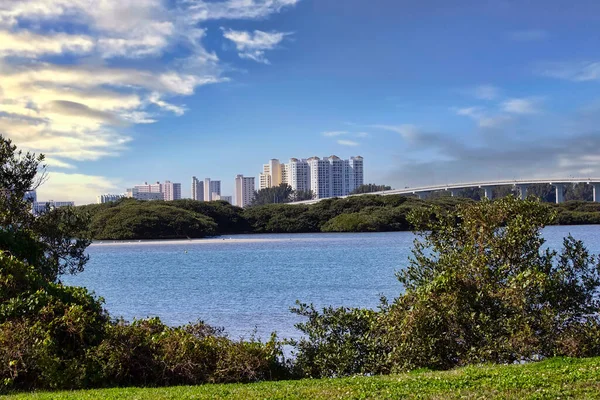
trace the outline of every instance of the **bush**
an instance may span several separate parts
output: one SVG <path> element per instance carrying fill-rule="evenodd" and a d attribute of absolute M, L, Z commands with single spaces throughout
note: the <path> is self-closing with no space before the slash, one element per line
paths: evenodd
<path fill-rule="evenodd" d="M 319 313 L 311 306 L 302 305 L 293 311 L 309 319 L 298 326 L 308 337 L 294 343 L 298 352 L 297 367 L 301 375 L 313 377 L 401 371 L 420 368 L 445 369 L 468 364 L 489 362 L 508 363 L 533 360 L 554 356 L 600 356 L 600 260 L 589 254 L 581 242 L 569 237 L 565 238 L 561 253 L 545 249 L 540 230 L 554 219 L 551 207 L 531 198 L 525 201 L 507 197 L 493 202 L 465 203 L 452 210 L 438 205 L 430 208 L 416 207 L 409 213 L 409 222 L 417 228 L 420 239 L 415 240 L 412 258 L 398 276 L 406 292 L 378 311 L 338 308 L 328 308 Z M 356 214 L 346 214 L 337 221 L 352 221 Z"/>
<path fill-rule="evenodd" d="M 378 373 L 385 371 L 385 353 L 377 338 L 375 326 L 378 315 L 376 311 L 362 309 L 342 307 L 338 308 L 328 307 L 319 312 L 313 306 L 297 302 L 297 307 L 291 309 L 293 313 L 308 318 L 307 322 L 295 325 L 305 336 L 299 340 L 292 340 L 288 342 L 295 347 L 296 355 L 294 367 L 295 373 L 300 376 L 313 378 L 324 377 L 334 377 L 357 374 Z"/>
<path fill-rule="evenodd" d="M 201 322 L 176 328 L 166 326 L 158 318 L 128 324 L 122 321 L 110 326 L 104 339 L 100 345 L 90 351 L 90 361 L 95 374 L 94 386 L 132 386 L 195 385 L 205 383 L 228 382 L 247 382 L 280 378 L 286 373 L 281 358 L 281 349 L 275 337 L 265 343 L 252 340 L 248 342 L 230 340 L 221 332 Z"/>
<path fill-rule="evenodd" d="M 83 288 L 68 287 L 45 281 L 34 268 L 26 265 L 13 257 L 0 253 L 0 297 L 2 301 L 0 308 L 0 377 L 3 388 L 76 388 L 85 386 L 87 381 L 85 356 L 87 349 L 100 343 L 108 318 L 102 307 L 101 301 L 94 298 Z"/>

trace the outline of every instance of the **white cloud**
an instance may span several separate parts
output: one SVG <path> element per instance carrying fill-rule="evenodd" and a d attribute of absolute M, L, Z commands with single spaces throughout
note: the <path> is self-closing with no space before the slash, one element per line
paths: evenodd
<path fill-rule="evenodd" d="M 274 49 L 290 33 L 278 32 L 265 32 L 257 30 L 253 32 L 239 31 L 228 29 L 223 29 L 223 36 L 227 39 L 235 43 L 239 56 L 242 58 L 250 59 L 262 63 L 269 64 L 268 60 L 265 56 L 265 51 Z"/>
<path fill-rule="evenodd" d="M 85 54 L 91 52 L 95 44 L 93 39 L 85 35 L 72 35 L 61 33 L 57 34 L 41 35 L 26 31 L 20 32 L 13 32 L 2 30 L 0 32 L 0 57 L 12 56 L 27 57 L 36 57 L 41 55 L 71 53 Z"/>
<path fill-rule="evenodd" d="M 600 62 L 596 61 L 597 62 L 571 62 L 541 63 L 536 69 L 538 73 L 544 76 L 578 82 L 591 81 L 596 81 L 600 80 Z"/>
<path fill-rule="evenodd" d="M 164 110 L 178 116 L 184 114 L 186 107 L 171 100 L 175 97 L 193 95 L 199 86 L 228 81 L 218 56 L 202 44 L 207 31 L 198 24 L 211 19 L 252 19 L 263 18 L 296 4 L 300 0 L 239 0 L 213 1 L 189 0 L 0 0 L 0 134 L 10 138 L 25 150 L 45 153 L 51 168 L 74 169 L 78 163 L 121 154 L 131 140 L 129 130 L 134 124 L 154 123 Z M 264 52 L 276 47 L 287 34 L 256 31 L 245 38 L 242 34 L 234 37 L 241 56 L 265 62 Z M 103 192 L 100 188 L 109 187 L 102 177 L 91 177 L 97 187 L 86 186 L 85 175 L 55 175 L 49 187 L 77 185 L 77 191 Z"/>
<path fill-rule="evenodd" d="M 344 135 L 348 134 L 348 132 L 346 131 L 327 131 L 322 133 L 324 137 L 332 137 Z"/>
<path fill-rule="evenodd" d="M 115 192 L 120 193 L 124 190 L 120 185 L 120 181 L 111 180 L 107 178 L 100 176 L 67 173 L 50 171 L 48 174 L 48 181 L 37 190 L 40 201 L 56 200 L 67 201 L 75 201 L 77 205 L 92 202 L 97 194 Z"/>
<path fill-rule="evenodd" d="M 358 146 L 359 144 L 359 143 L 354 141 L 348 140 L 337 140 L 337 143 L 344 146 L 353 146 L 351 147 Z"/>
<path fill-rule="evenodd" d="M 504 101 L 502 104 L 502 108 L 504 112 L 515 114 L 534 114 L 539 112 L 539 108 L 540 99 L 534 98 L 515 98 Z"/>
<path fill-rule="evenodd" d="M 367 132 L 359 132 L 355 134 L 356 137 L 363 138 L 369 137 L 371 135 Z"/>
<path fill-rule="evenodd" d="M 296 5 L 301 0 L 228 0 L 215 2 L 203 0 L 187 0 L 191 5 L 189 9 L 190 16 L 195 20 L 200 21 L 222 19 L 258 19 L 267 17 L 271 14 L 280 12 L 282 9 Z"/>
<path fill-rule="evenodd" d="M 514 41 L 525 42 L 540 41 L 545 39 L 549 36 L 548 32 L 543 30 L 537 29 L 530 29 L 528 30 L 522 30 L 510 32 L 508 35 L 509 38 Z"/>

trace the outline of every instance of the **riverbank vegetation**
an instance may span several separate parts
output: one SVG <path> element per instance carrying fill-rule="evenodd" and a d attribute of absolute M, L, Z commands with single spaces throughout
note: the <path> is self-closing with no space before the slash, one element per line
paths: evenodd
<path fill-rule="evenodd" d="M 76 207 L 76 210 L 91 217 L 89 236 L 97 240 L 120 240 L 198 238 L 217 235 L 249 233 L 303 233 L 326 232 L 370 232 L 405 231 L 414 229 L 407 217 L 412 211 L 436 206 L 448 211 L 454 210 L 460 205 L 475 202 L 465 198 L 441 197 L 425 200 L 397 195 L 384 196 L 365 195 L 345 198 L 327 199 L 311 205 L 277 204 L 259 205 L 243 209 L 222 201 L 203 202 L 191 200 L 164 201 L 140 201 L 125 199 L 115 203 L 97 204 Z M 579 224 L 600 224 L 600 203 L 581 201 L 571 201 L 560 204 L 548 204 L 556 213 L 556 218 L 548 224 L 574 225 Z"/>
<path fill-rule="evenodd" d="M 597 377 L 600 369 L 600 358 L 577 359 L 555 358 L 540 362 L 521 365 L 483 365 L 459 368 L 451 371 L 435 372 L 422 370 L 398 375 L 364 377 L 360 376 L 331 379 L 313 379 L 245 384 L 223 384 L 158 388 L 126 388 L 60 392 L 42 392 L 17 394 L 6 398 L 12 400 L 78 400 L 85 399 L 128 400 L 173 400 L 192 399 L 196 400 L 229 399 L 259 400 L 270 399 L 301 400 L 310 399 L 319 400 L 342 399 L 449 399 L 556 399 L 561 398 L 600 399 L 600 388 Z"/>
<path fill-rule="evenodd" d="M 20 153 L 11 142 L 0 138 L 0 391 L 83 389 L 119 386 L 162 386 L 264 381 L 297 378 L 326 378 L 356 375 L 387 375 L 422 369 L 443 370 L 483 363 L 513 364 L 559 357 L 600 357 L 600 262 L 576 239 L 567 236 L 560 251 L 545 249 L 540 229 L 555 220 L 556 210 L 536 199 L 518 200 L 511 196 L 492 202 L 443 198 L 427 203 L 400 197 L 368 197 L 326 200 L 310 207 L 278 205 L 241 210 L 222 202 L 203 203 L 188 201 L 167 203 L 126 201 L 113 204 L 51 210 L 40 216 L 33 216 L 24 194 L 44 180 L 43 157 Z M 112 319 L 100 299 L 83 288 L 61 285 L 61 275 L 81 272 L 88 259 L 84 251 L 94 235 L 128 230 L 123 221 L 136 226 L 141 236 L 165 219 L 170 221 L 169 228 L 157 227 L 162 234 L 186 234 L 186 229 L 201 229 L 206 235 L 238 229 L 295 229 L 298 225 L 321 230 L 329 224 L 356 224 L 353 215 L 374 216 L 378 212 L 398 212 L 419 235 L 408 267 L 397 275 L 405 290 L 392 300 L 383 299 L 378 310 L 339 308 L 318 309 L 300 301 L 291 311 L 305 318 L 297 327 L 304 335 L 300 340 L 280 340 L 274 335 L 267 341 L 231 339 L 221 330 L 200 322 L 171 328 L 155 318 L 130 322 Z M 390 378 L 363 378 L 367 389 L 376 393 Z M 330 397 L 327 387 L 343 380 L 318 383 L 308 392 Z M 282 345 L 292 345 L 294 358 L 283 358 Z M 585 377 L 598 370 L 593 362 L 583 365 Z M 187 225 L 188 213 L 201 215 L 192 228 Z M 588 380 L 572 389 L 588 393 Z M 165 215 L 155 219 L 156 211 Z"/>

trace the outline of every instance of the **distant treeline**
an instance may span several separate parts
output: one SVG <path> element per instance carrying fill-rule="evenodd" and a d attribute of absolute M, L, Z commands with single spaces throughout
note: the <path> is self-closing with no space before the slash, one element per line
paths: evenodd
<path fill-rule="evenodd" d="M 227 234 L 256 233 L 360 232 L 408 231 L 412 228 L 407 219 L 408 213 L 414 209 L 437 205 L 447 210 L 453 210 L 457 204 L 474 201 L 466 198 L 441 197 L 424 200 L 396 195 L 384 196 L 365 195 L 339 199 L 326 199 L 312 205 L 268 204 L 241 209 L 222 201 L 204 202 L 189 200 L 163 201 L 137 201 L 129 198 L 116 203 L 96 204 L 77 207 L 80 212 L 90 212 L 92 221 L 90 228 L 92 237 L 97 240 L 120 240 L 198 238 Z M 600 203 L 580 201 L 569 201 L 552 207 L 558 213 L 554 223 L 562 225 L 600 224 Z"/>

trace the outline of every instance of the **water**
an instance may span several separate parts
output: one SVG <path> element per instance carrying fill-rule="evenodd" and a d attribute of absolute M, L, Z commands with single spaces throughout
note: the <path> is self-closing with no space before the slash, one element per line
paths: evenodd
<path fill-rule="evenodd" d="M 301 319 L 288 312 L 297 299 L 318 306 L 341 306 L 377 308 L 381 294 L 394 299 L 402 289 L 394 273 L 407 265 L 414 236 L 411 232 L 385 233 L 262 235 L 243 235 L 207 240 L 159 242 L 99 243 L 89 247 L 90 260 L 84 272 L 74 277 L 65 277 L 64 283 L 86 287 L 105 299 L 107 308 L 112 316 L 121 316 L 128 320 L 158 315 L 168 325 L 180 325 L 201 319 L 212 325 L 224 327 L 231 337 L 248 337 L 255 331 L 259 337 L 266 338 L 275 330 L 282 337 L 299 337 L 299 332 L 292 326 Z M 600 226 L 546 227 L 544 234 L 550 247 L 560 248 L 563 237 L 570 232 L 575 238 L 583 240 L 591 252 L 600 254 Z"/>

